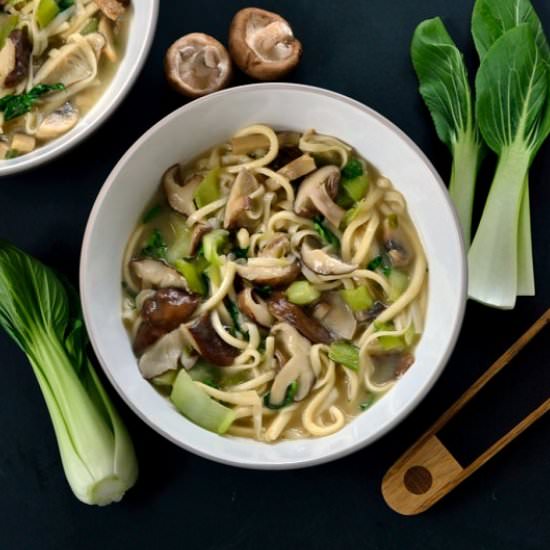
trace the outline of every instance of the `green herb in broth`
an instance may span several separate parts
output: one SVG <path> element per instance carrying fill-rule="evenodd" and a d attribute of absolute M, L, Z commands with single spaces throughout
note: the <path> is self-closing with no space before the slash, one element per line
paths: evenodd
<path fill-rule="evenodd" d="M 263 298 L 267 298 L 272 294 L 273 290 L 273 288 L 269 285 L 264 285 L 260 286 L 254 287 L 254 291 L 261 297 Z"/>
<path fill-rule="evenodd" d="M 340 246 L 340 242 L 338 238 L 331 230 L 327 228 L 324 222 L 325 221 L 323 216 L 319 215 L 319 216 L 314 217 L 313 224 L 314 222 L 314 227 L 317 232 L 321 237 L 325 243 L 333 246 L 338 249 Z"/>
<path fill-rule="evenodd" d="M 152 221 L 160 215 L 162 211 L 162 206 L 158 204 L 156 204 L 147 211 L 144 215 L 142 219 L 142 223 L 146 224 L 151 222 Z"/>
<path fill-rule="evenodd" d="M 364 171 L 361 162 L 355 158 L 351 158 L 347 163 L 342 169 L 342 176 L 347 179 L 352 179 L 359 176 L 363 175 Z"/>
<path fill-rule="evenodd" d="M 156 259 L 162 259 L 166 258 L 167 246 L 165 241 L 161 233 L 158 229 L 154 229 L 141 251 L 141 255 L 146 257 L 150 257 Z"/>
<path fill-rule="evenodd" d="M 9 149 L 6 153 L 4 157 L 6 160 L 16 158 L 20 156 L 22 154 L 16 149 Z"/>
<path fill-rule="evenodd" d="M 33 106 L 43 95 L 53 91 L 61 91 L 65 89 L 64 85 L 60 83 L 51 85 L 45 84 L 40 84 L 34 87 L 28 92 L 17 95 L 9 95 L 5 96 L 0 99 L 0 111 L 4 113 L 4 120 L 9 121 L 29 112 Z"/>
<path fill-rule="evenodd" d="M 231 299 L 227 298 L 225 303 L 228 311 L 231 317 L 233 323 L 233 327 L 235 331 L 240 333 L 244 335 L 247 331 L 242 328 L 240 321 L 240 312 L 237 306 Z"/>
<path fill-rule="evenodd" d="M 249 248 L 241 248 L 237 247 L 233 249 L 233 254 L 235 255 L 236 259 L 246 259 L 248 255 Z"/>
<path fill-rule="evenodd" d="M 366 400 L 361 403 L 360 406 L 361 411 L 364 411 L 370 408 L 374 403 L 376 399 L 375 395 L 373 394 L 369 394 Z"/>
<path fill-rule="evenodd" d="M 285 397 L 282 403 L 277 405 L 272 404 L 270 400 L 270 393 L 267 393 L 264 397 L 263 403 L 266 408 L 274 410 L 278 410 L 288 406 L 292 403 L 296 394 L 298 390 L 298 385 L 297 381 L 293 381 L 288 387 L 286 392 Z"/>

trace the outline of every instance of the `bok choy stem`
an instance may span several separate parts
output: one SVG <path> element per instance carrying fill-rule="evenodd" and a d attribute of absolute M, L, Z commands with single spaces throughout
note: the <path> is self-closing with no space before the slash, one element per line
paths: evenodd
<path fill-rule="evenodd" d="M 531 225 L 529 188 L 529 178 L 526 176 L 521 206 L 518 233 L 518 258 L 517 281 L 517 296 L 535 296 L 535 283 L 532 246 Z"/>
<path fill-rule="evenodd" d="M 464 239 L 467 247 L 469 245 L 471 237 L 472 213 L 475 190 L 475 184 L 480 162 L 480 146 L 471 128 L 464 132 L 459 133 L 456 142 L 453 146 L 453 158 L 452 169 L 449 188 L 449 192 L 456 208 L 459 220 L 463 229 Z"/>
<path fill-rule="evenodd" d="M 511 309 L 515 303 L 518 275 L 517 271 L 518 253 L 518 232 L 521 200 L 524 193 L 525 175 L 529 166 L 529 157 L 522 146 L 514 145 L 502 150 L 494 178 L 478 229 L 468 255 L 470 278 L 469 293 L 471 297 L 485 304 Z"/>

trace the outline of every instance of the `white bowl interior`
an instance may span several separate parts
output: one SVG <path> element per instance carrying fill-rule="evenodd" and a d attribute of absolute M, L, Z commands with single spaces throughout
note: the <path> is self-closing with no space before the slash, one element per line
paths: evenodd
<path fill-rule="evenodd" d="M 131 88 L 144 63 L 152 43 L 157 20 L 159 0 L 150 0 L 146 2 L 141 1 L 133 2 L 133 9 L 125 52 L 111 81 L 101 96 L 95 104 L 82 118 L 73 129 L 58 139 L 52 141 L 26 155 L 5 161 L 0 161 L 0 177 L 33 168 L 66 152 L 96 129 L 116 108 Z"/>
<path fill-rule="evenodd" d="M 442 182 L 424 155 L 400 130 L 375 112 L 354 101 L 334 93 L 305 86 L 285 84 L 260 84 L 231 89 L 191 103 L 168 116 L 149 131 L 129 150 L 110 175 L 97 200 L 88 223 L 81 259 L 81 291 L 86 322 L 94 348 L 108 377 L 132 409 L 152 427 L 177 444 L 200 455 L 229 464 L 259 468 L 291 468 L 324 462 L 346 454 L 373 441 L 402 419 L 422 398 L 438 377 L 454 345 L 463 318 L 466 282 L 464 247 L 455 213 Z M 416 362 L 392 390 L 371 408 L 334 435 L 323 438 L 267 444 L 244 439 L 218 436 L 195 425 L 181 415 L 141 377 L 120 317 L 122 256 L 127 240 L 145 205 L 156 189 L 161 175 L 167 167 L 177 162 L 185 162 L 214 144 L 224 141 L 241 127 L 258 122 L 266 123 L 278 128 L 302 130 L 309 128 L 338 137 L 352 145 L 390 179 L 406 198 L 411 215 L 423 242 L 429 263 L 429 298 L 425 331 L 416 351 Z"/>

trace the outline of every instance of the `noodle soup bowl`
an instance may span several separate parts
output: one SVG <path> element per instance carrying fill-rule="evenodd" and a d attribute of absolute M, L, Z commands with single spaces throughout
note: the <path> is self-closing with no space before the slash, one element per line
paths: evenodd
<path fill-rule="evenodd" d="M 201 456 L 224 463 L 249 468 L 282 469 L 310 466 L 339 458 L 368 445 L 390 430 L 417 406 L 440 375 L 453 349 L 462 323 L 466 297 L 466 267 L 464 247 L 457 217 L 442 181 L 426 157 L 406 135 L 381 115 L 353 100 L 325 90 L 294 84 L 270 83 L 239 87 L 220 92 L 192 102 L 163 119 L 134 144 L 116 166 L 102 188 L 89 219 L 83 243 L 80 272 L 82 302 L 86 323 L 94 349 L 108 378 L 131 409 L 150 426 L 175 444 Z M 278 129 L 303 130 L 314 127 L 319 133 L 332 135 L 350 144 L 392 182 L 404 196 L 425 251 L 429 267 L 429 282 L 425 329 L 415 353 L 416 361 L 387 394 L 333 435 L 317 438 L 282 441 L 270 444 L 242 438 L 216 435 L 190 422 L 140 374 L 127 333 L 121 320 L 121 281 L 122 260 L 127 241 L 144 207 L 158 188 L 160 178 L 167 167 L 179 162 L 187 162 L 212 146 L 226 140 L 240 128 L 261 122 Z"/>
<path fill-rule="evenodd" d="M 103 124 L 121 103 L 134 84 L 144 64 L 152 44 L 157 22 L 158 14 L 159 0 L 133 1 L 127 32 L 128 36 L 124 48 L 124 52 L 112 77 L 109 82 L 105 84 L 105 88 L 89 110 L 82 116 L 73 128 L 61 136 L 50 141 L 28 153 L 8 160 L 0 160 L 0 177 L 25 171 L 35 168 L 60 156 L 68 151 L 86 138 Z"/>

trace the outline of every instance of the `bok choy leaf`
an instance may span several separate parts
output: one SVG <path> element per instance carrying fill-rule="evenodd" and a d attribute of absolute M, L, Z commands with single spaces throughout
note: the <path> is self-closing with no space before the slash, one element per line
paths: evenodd
<path fill-rule="evenodd" d="M 463 56 L 448 33 L 440 17 L 421 22 L 416 28 L 411 45 L 411 57 L 420 85 L 419 90 L 431 114 L 438 136 L 449 148 L 453 156 L 453 163 L 449 191 L 456 207 L 462 226 L 466 243 L 470 243 L 471 219 L 475 185 L 483 147 L 474 120 L 474 110 L 471 91 Z"/>
<path fill-rule="evenodd" d="M 138 468 L 133 446 L 128 434 L 86 355 L 87 338 L 75 291 L 57 277 L 52 270 L 7 242 L 0 240 L 0 324 L 28 357 L 43 394 L 54 428 L 66 477 L 76 497 L 84 503 L 102 505 L 120 500 L 127 489 L 133 486 L 137 478 Z"/>

